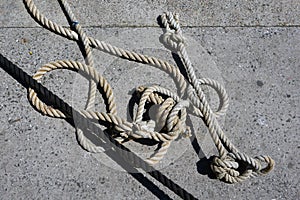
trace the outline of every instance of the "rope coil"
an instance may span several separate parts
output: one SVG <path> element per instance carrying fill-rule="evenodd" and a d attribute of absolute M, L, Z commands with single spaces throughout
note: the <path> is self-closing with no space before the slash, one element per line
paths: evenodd
<path fill-rule="evenodd" d="M 153 165 L 157 164 L 165 155 L 172 142 L 180 136 L 186 137 L 190 136 L 190 129 L 186 124 L 186 120 L 187 114 L 192 114 L 200 118 L 204 121 L 219 152 L 219 156 L 215 156 L 212 162 L 211 167 L 218 179 L 231 183 L 241 182 L 252 176 L 268 174 L 273 168 L 275 163 L 270 156 L 258 156 L 253 158 L 239 151 L 229 140 L 224 133 L 218 122 L 217 118 L 225 114 L 229 104 L 229 98 L 223 86 L 214 80 L 207 78 L 197 79 L 195 72 L 186 50 L 186 40 L 183 36 L 179 21 L 179 15 L 175 13 L 167 12 L 160 17 L 164 30 L 161 40 L 165 47 L 179 55 L 184 65 L 188 78 L 186 79 L 181 73 L 177 67 L 172 65 L 165 61 L 155 58 L 121 49 L 106 43 L 87 36 L 80 24 L 75 17 L 68 3 L 64 0 L 59 0 L 70 21 L 70 29 L 62 27 L 51 21 L 41 14 L 32 0 L 24 0 L 25 5 L 32 17 L 39 23 L 51 31 L 72 40 L 78 41 L 84 48 L 85 64 L 76 61 L 68 60 L 62 60 L 49 63 L 41 67 L 33 76 L 34 80 L 39 80 L 48 72 L 58 69 L 66 69 L 78 72 L 89 80 L 89 90 L 87 102 L 84 110 L 78 112 L 88 119 L 100 121 L 102 123 L 108 124 L 108 128 L 113 130 L 115 139 L 120 143 L 129 140 L 134 140 L 142 138 L 153 140 L 159 143 L 159 148 L 150 157 L 145 160 L 148 164 Z M 137 87 L 136 91 L 139 95 L 139 101 L 137 111 L 132 122 L 127 121 L 117 115 L 117 107 L 112 89 L 108 81 L 95 70 L 92 52 L 92 48 L 105 52 L 118 57 L 156 67 L 171 75 L 177 87 L 177 93 L 156 85 L 150 86 L 141 86 Z M 51 117 L 66 118 L 76 118 L 76 116 L 67 116 L 57 108 L 54 108 L 41 101 L 34 89 L 29 88 L 28 93 L 29 100 L 34 107 L 43 114 Z M 81 129 L 77 128 L 76 132 L 79 143 L 84 149 L 95 153 L 104 151 L 101 147 L 97 146 L 84 135 Z M 216 91 L 219 97 L 219 108 L 215 111 L 212 110 L 201 87 L 204 85 L 209 86 Z M 97 90 L 97 84 L 104 96 L 107 107 L 106 112 L 98 112 L 94 111 L 95 97 Z M 155 115 L 150 117 L 152 120 L 145 120 L 144 115 L 147 111 L 146 104 L 151 104 L 153 109 L 155 109 Z"/>

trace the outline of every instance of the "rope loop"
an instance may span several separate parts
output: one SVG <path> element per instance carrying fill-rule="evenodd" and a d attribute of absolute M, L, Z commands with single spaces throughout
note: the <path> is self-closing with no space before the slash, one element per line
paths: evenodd
<path fill-rule="evenodd" d="M 212 161 L 211 166 L 211 168 L 216 175 L 217 178 L 221 180 L 223 179 L 227 182 L 232 183 L 240 182 L 252 176 L 260 175 L 264 175 L 270 172 L 274 167 L 275 163 L 273 159 L 271 157 L 267 156 L 258 156 L 254 158 L 255 165 L 252 164 L 247 161 L 242 160 L 238 159 L 236 155 L 232 153 L 228 153 L 228 154 L 222 157 L 219 157 L 215 156 Z M 266 165 L 263 169 L 262 165 L 262 163 L 266 164 Z"/>
<path fill-rule="evenodd" d="M 255 159 L 260 162 L 265 164 L 266 165 L 263 169 L 262 167 L 259 171 L 256 171 L 257 174 L 264 175 L 268 173 L 273 170 L 273 169 L 275 165 L 275 161 L 269 156 L 262 155 L 260 156 L 256 156 Z"/>
<path fill-rule="evenodd" d="M 182 35 L 180 26 L 179 21 L 179 14 L 177 13 L 165 12 L 161 17 L 162 23 L 164 27 L 165 28 L 164 33 L 160 38 L 160 40 L 166 48 L 172 51 L 176 52 L 180 52 L 186 45 L 186 40 Z"/>
<path fill-rule="evenodd" d="M 217 119 L 226 113 L 229 103 L 229 98 L 223 86 L 215 80 L 208 78 L 198 79 L 186 49 L 187 43 L 183 36 L 179 21 L 178 13 L 165 12 L 160 17 L 164 29 L 160 39 L 164 46 L 177 54 L 181 60 L 187 77 L 183 76 L 178 67 L 160 59 L 136 53 L 116 47 L 88 36 L 80 25 L 66 0 L 60 0 L 68 19 L 70 20 L 70 29 L 59 25 L 46 18 L 37 8 L 31 0 L 24 0 L 25 5 L 32 16 L 39 24 L 55 33 L 67 38 L 78 42 L 82 47 L 85 63 L 69 60 L 61 60 L 49 63 L 40 68 L 32 77 L 39 81 L 46 73 L 56 69 L 66 69 L 78 72 L 90 81 L 85 109 L 77 112 L 87 119 L 103 123 L 111 131 L 112 137 L 117 142 L 122 142 L 144 138 L 152 140 L 158 143 L 158 148 L 150 157 L 145 159 L 148 164 L 153 165 L 158 163 L 165 155 L 172 142 L 178 138 L 191 136 L 191 130 L 186 124 L 187 114 L 193 114 L 203 120 L 220 155 L 214 157 L 211 166 L 218 179 L 231 183 L 241 182 L 253 175 L 263 175 L 268 173 L 273 169 L 275 164 L 270 156 L 258 156 L 253 158 L 239 151 L 226 136 Z M 92 52 L 93 48 L 121 58 L 155 67 L 169 74 L 173 79 L 177 88 L 177 93 L 157 85 L 136 87 L 136 92 L 138 97 L 137 108 L 133 121 L 128 121 L 118 116 L 116 103 L 112 88 L 106 79 L 95 70 Z M 59 109 L 47 104 L 47 100 L 38 98 L 37 92 L 29 87 L 28 98 L 32 105 L 41 113 L 52 117 L 65 118 L 76 118 L 79 116 L 67 116 Z M 83 135 L 83 130 L 79 126 L 76 132 L 79 144 L 85 149 L 95 153 L 104 151 Z M 212 109 L 202 88 L 203 85 L 209 86 L 217 92 L 219 99 L 219 106 L 216 110 Z M 94 110 L 97 88 L 103 95 L 107 109 L 106 112 L 98 112 Z"/>
<path fill-rule="evenodd" d="M 175 12 L 174 13 L 170 12 L 166 12 L 161 15 L 161 20 L 163 25 L 166 29 L 166 31 L 174 31 L 176 33 L 181 34 L 181 28 L 179 22 L 179 14 Z"/>
<path fill-rule="evenodd" d="M 249 178 L 253 171 L 252 169 L 246 169 L 248 168 L 241 169 L 241 163 L 238 162 L 229 155 L 227 155 L 223 157 L 214 156 L 214 157 L 211 164 L 211 168 L 214 173 L 219 180 L 223 180 L 226 182 L 231 183 L 235 183 L 243 181 Z"/>

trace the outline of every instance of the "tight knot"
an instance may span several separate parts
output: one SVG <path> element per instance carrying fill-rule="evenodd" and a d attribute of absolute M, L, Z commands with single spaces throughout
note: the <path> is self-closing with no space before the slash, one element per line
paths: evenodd
<path fill-rule="evenodd" d="M 166 32 L 161 36 L 160 40 L 164 46 L 172 51 L 176 52 L 180 52 L 186 45 L 185 38 L 179 34 L 178 33 Z"/>
<path fill-rule="evenodd" d="M 217 156 L 214 157 L 211 164 L 211 168 L 214 173 L 219 180 L 223 180 L 226 182 L 230 183 L 234 183 L 241 182 L 250 177 L 253 171 L 252 169 L 249 169 L 241 164 L 241 163 L 232 158 L 232 157 L 228 155 L 222 158 L 221 158 Z"/>
<path fill-rule="evenodd" d="M 211 162 L 211 167 L 217 178 L 226 182 L 230 183 L 234 183 L 241 182 L 247 179 L 252 176 L 260 175 L 264 175 L 271 171 L 274 167 L 275 163 L 273 159 L 271 157 L 267 156 L 258 156 L 253 159 L 254 164 L 247 161 L 239 159 L 235 154 L 230 153 L 223 157 L 214 157 L 212 163 Z M 263 167 L 261 166 L 263 162 L 267 166 Z"/>

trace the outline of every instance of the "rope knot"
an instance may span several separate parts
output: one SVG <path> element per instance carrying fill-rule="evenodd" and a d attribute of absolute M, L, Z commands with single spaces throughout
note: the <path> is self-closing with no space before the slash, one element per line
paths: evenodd
<path fill-rule="evenodd" d="M 234 183 L 241 182 L 248 178 L 249 178 L 253 171 L 252 169 L 248 169 L 246 165 L 244 166 L 243 167 L 242 163 L 238 162 L 233 158 L 229 155 L 225 155 L 227 156 L 221 157 L 215 156 L 212 161 L 211 166 L 212 171 L 214 172 L 216 176 L 219 180 L 223 180 L 226 182 L 230 183 Z"/>
<path fill-rule="evenodd" d="M 223 157 L 214 157 L 212 162 L 211 167 L 217 178 L 221 180 L 222 179 L 226 181 L 226 182 L 233 183 L 241 182 L 250 177 L 250 176 L 263 175 L 264 175 L 270 172 L 274 167 L 275 163 L 273 159 L 271 157 L 267 156 L 258 156 L 253 159 L 253 163 L 248 162 L 250 161 L 244 161 L 240 159 L 237 158 L 235 154 L 230 153 Z M 264 166 L 263 168 L 261 164 L 262 162 L 266 164 L 265 168 Z"/>
<path fill-rule="evenodd" d="M 156 123 L 152 120 L 148 120 L 150 121 L 143 121 L 139 123 L 133 123 L 132 129 L 132 133 L 135 135 L 138 135 L 144 138 L 148 138 L 150 132 L 154 132 L 155 124 Z"/>
<path fill-rule="evenodd" d="M 185 48 L 186 44 L 186 39 L 184 37 L 177 33 L 173 33 L 169 31 L 163 34 L 160 39 L 164 46 L 172 51 L 179 52 L 184 48 Z"/>
<path fill-rule="evenodd" d="M 214 158 L 211 167 L 216 174 L 217 178 L 222 179 L 232 183 L 239 182 L 247 178 L 252 174 L 266 174 L 274 168 L 274 162 L 269 156 L 250 157 L 238 151 L 224 134 L 216 118 L 225 113 L 228 106 L 228 97 L 223 87 L 217 82 L 207 78 L 197 79 L 194 69 L 185 48 L 186 41 L 182 34 L 177 13 L 166 12 L 161 17 L 162 25 L 165 29 L 163 35 L 159 38 L 165 47 L 178 54 L 183 64 L 187 76 L 187 80 L 179 68 L 165 61 L 119 48 L 87 36 L 76 19 L 67 1 L 61 1 L 65 11 L 71 22 L 71 30 L 58 25 L 41 15 L 31 0 L 23 0 L 36 20 L 52 31 L 63 36 L 76 41 L 83 46 L 82 52 L 86 60 L 85 64 L 70 60 L 63 60 L 47 64 L 38 70 L 33 78 L 38 80 L 46 73 L 56 69 L 66 69 L 78 71 L 84 75 L 90 82 L 88 99 L 85 110 L 78 111 L 74 112 L 69 105 L 61 103 L 57 97 L 52 98 L 50 93 L 51 98 L 60 109 L 55 109 L 40 100 L 37 94 L 33 89 L 29 88 L 29 98 L 33 106 L 42 113 L 51 117 L 74 118 L 80 119 L 84 126 L 91 124 L 96 131 L 90 130 L 96 133 L 99 126 L 87 120 L 96 120 L 102 122 L 109 130 L 109 139 L 102 133 L 99 138 L 104 144 L 110 141 L 124 142 L 133 139 L 148 138 L 159 144 L 158 148 L 150 158 L 144 161 L 152 165 L 158 163 L 166 153 L 172 141 L 180 138 L 179 136 L 190 136 L 190 130 L 186 123 L 187 116 L 190 111 L 197 116 L 202 118 L 209 130 L 215 144 L 221 156 Z M 180 96 L 165 88 L 156 85 L 152 86 L 141 86 L 135 89 L 139 100 L 135 121 L 131 123 L 117 115 L 117 108 L 112 88 L 105 78 L 98 74 L 94 67 L 91 47 L 96 48 L 102 51 L 118 57 L 160 68 L 171 76 L 178 87 Z M 203 84 L 210 86 L 217 91 L 220 98 L 220 105 L 217 111 L 213 112 L 200 85 Z M 104 151 L 85 137 L 81 129 L 77 127 L 78 141 L 87 151 L 98 152 Z M 101 87 L 107 108 L 106 112 L 95 112 L 89 111 L 94 107 L 96 91 Z M 131 162 L 140 161 L 136 159 L 128 154 L 126 158 Z M 267 163 L 266 167 L 262 169 L 261 162 Z M 233 152 L 224 155 L 224 151 Z M 46 92 L 42 90 L 41 92 L 44 96 Z M 78 117 L 73 115 L 78 112 Z"/>

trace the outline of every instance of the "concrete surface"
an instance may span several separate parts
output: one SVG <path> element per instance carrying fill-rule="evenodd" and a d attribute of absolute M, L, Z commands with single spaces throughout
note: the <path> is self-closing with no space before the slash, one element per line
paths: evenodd
<path fill-rule="evenodd" d="M 185 27 L 183 31 L 189 42 L 188 50 L 198 74 L 206 77 L 215 78 L 223 83 L 230 97 L 230 107 L 222 123 L 226 133 L 235 145 L 242 151 L 253 156 L 262 154 L 269 155 L 276 161 L 276 168 L 268 176 L 253 178 L 240 184 L 230 185 L 211 178 L 203 171 L 205 163 L 200 162 L 201 153 L 197 154 L 188 140 L 181 144 L 184 149 L 177 158 L 172 158 L 172 164 L 161 167 L 161 172 L 199 199 L 299 199 L 299 131 L 300 57 L 299 0 L 267 1 L 221 1 L 179 1 L 164 0 L 150 1 L 134 1 L 92 0 L 70 2 L 88 35 L 124 48 L 163 58 L 172 62 L 172 58 L 158 41 L 161 32 L 156 23 L 157 16 L 167 10 L 179 12 Z M 150 183 L 144 178 L 137 178 L 130 174 L 108 158 L 99 157 L 85 151 L 78 145 L 73 127 L 64 120 L 45 117 L 35 111 L 27 101 L 27 91 L 2 69 L 0 69 L 1 82 L 0 89 L 0 109 L 1 113 L 0 142 L 1 148 L 0 199 L 164 199 L 152 190 L 154 186 L 173 199 L 180 199 L 174 193 L 148 175 L 143 173 Z M 1 0 L 0 5 L 0 53 L 16 64 L 27 73 L 32 74 L 43 64 L 60 59 L 83 60 L 76 43 L 56 35 L 39 26 L 28 14 L 22 1 Z M 105 75 L 116 91 L 118 104 L 122 111 L 126 112 L 127 101 L 120 99 L 119 94 L 130 96 L 128 92 L 144 81 L 133 75 L 141 75 L 145 72 L 152 77 L 146 83 L 170 84 L 163 72 L 157 77 L 155 69 L 126 61 L 95 51 L 94 55 L 98 71 Z M 50 73 L 42 83 L 50 90 L 68 102 L 79 107 L 84 105 L 84 100 L 78 98 L 77 87 L 78 77 L 74 72 L 62 71 Z M 64 25 L 68 25 L 57 2 L 36 0 L 37 7 L 50 19 Z M 201 148 L 207 157 L 216 153 L 202 123 L 192 122 Z M 99 101 L 99 110 L 104 108 Z M 208 93 L 212 99 L 214 93 Z"/>

